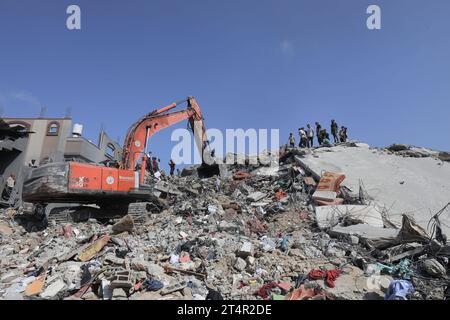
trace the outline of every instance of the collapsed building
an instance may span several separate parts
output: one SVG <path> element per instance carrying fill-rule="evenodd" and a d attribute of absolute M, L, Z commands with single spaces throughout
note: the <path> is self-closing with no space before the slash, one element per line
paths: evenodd
<path fill-rule="evenodd" d="M 450 216 L 449 194 L 450 164 L 446 153 L 411 146 L 378 148 L 355 142 L 348 142 L 336 146 L 307 149 L 283 147 L 273 160 L 279 165 L 269 166 L 250 162 L 228 165 L 215 177 L 200 177 L 195 167 L 185 169 L 179 177 L 151 178 L 153 196 L 158 200 L 158 209 L 146 216 L 128 216 L 103 220 L 87 216 L 72 216 L 69 209 L 63 221 L 60 214 L 49 218 L 49 225 L 45 230 L 29 233 L 15 221 L 21 213 L 13 210 L 3 211 L 0 227 L 1 240 L 0 245 L 0 296 L 4 299 L 77 299 L 87 300 L 106 299 L 166 299 L 203 300 L 207 299 L 324 300 L 334 299 L 439 300 L 450 298 L 449 268 L 450 250 L 446 237 Z M 422 209 L 428 198 L 434 202 L 428 213 Z M 409 210 L 408 203 L 418 203 L 417 210 Z M 390 197 L 402 197 L 397 206 Z"/>

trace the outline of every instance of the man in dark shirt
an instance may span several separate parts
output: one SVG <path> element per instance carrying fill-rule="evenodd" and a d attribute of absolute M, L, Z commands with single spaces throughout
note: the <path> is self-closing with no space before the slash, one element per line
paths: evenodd
<path fill-rule="evenodd" d="M 331 121 L 331 132 L 333 136 L 334 139 L 334 143 L 338 143 L 339 142 L 338 133 L 338 126 L 334 119 L 332 120 Z"/>
<path fill-rule="evenodd" d="M 173 176 L 174 174 L 175 166 L 175 162 L 171 159 L 169 163 L 170 169 L 170 176 Z"/>
<path fill-rule="evenodd" d="M 318 122 L 315 123 L 316 127 L 316 134 L 319 146 L 322 144 L 321 127 L 320 123 Z"/>

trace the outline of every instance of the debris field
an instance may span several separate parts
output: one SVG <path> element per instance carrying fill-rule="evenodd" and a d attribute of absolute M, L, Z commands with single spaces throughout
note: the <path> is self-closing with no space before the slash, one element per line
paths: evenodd
<path fill-rule="evenodd" d="M 147 216 L 127 215 L 117 219 L 103 219 L 88 217 L 64 221 L 49 215 L 44 225 L 32 217 L 25 208 L 0 210 L 0 299 L 133 300 L 155 299 L 208 300 L 308 300 L 442 300 L 450 298 L 449 279 L 450 248 L 445 235 L 450 219 L 450 204 L 434 203 L 440 210 L 433 210 L 426 219 L 397 206 L 394 213 L 381 195 L 371 190 L 370 179 L 352 174 L 352 165 L 331 168 L 321 163 L 321 157 L 336 154 L 356 154 L 362 150 L 392 158 L 400 164 L 403 160 L 420 161 L 427 158 L 448 173 L 450 169 L 449 157 L 442 153 L 426 152 L 402 145 L 394 145 L 385 149 L 370 148 L 363 144 L 348 142 L 334 147 L 304 148 L 283 148 L 270 165 L 263 165 L 249 156 L 243 164 L 223 165 L 220 176 L 201 178 L 194 167 L 184 169 L 178 177 L 153 178 L 154 194 L 159 200 L 159 210 Z M 409 195 L 425 199 L 432 196 L 425 193 Z M 400 188 L 412 181 L 396 181 Z M 443 187 L 450 188 L 449 178 Z M 388 182 L 385 193 L 390 194 Z"/>

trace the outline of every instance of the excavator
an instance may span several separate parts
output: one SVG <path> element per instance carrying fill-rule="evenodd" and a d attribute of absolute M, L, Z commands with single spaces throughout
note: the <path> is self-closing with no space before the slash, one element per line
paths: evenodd
<path fill-rule="evenodd" d="M 209 146 L 201 110 L 194 96 L 184 99 L 148 113 L 133 124 L 128 130 L 123 147 L 122 159 L 116 167 L 108 167 L 95 164 L 89 164 L 77 162 L 58 162 L 46 164 L 32 170 L 28 178 L 24 181 L 22 198 L 26 202 L 34 204 L 36 213 L 57 221 L 77 221 L 92 218 L 110 218 L 116 215 L 132 214 L 134 217 L 143 216 L 160 211 L 163 206 L 159 198 L 154 195 L 153 186 L 145 183 L 145 175 L 146 164 L 149 160 L 146 154 L 148 139 L 158 132 L 184 120 L 188 120 L 189 127 L 193 132 L 197 148 L 202 158 L 202 164 L 199 168 L 210 175 L 219 174 L 217 165 L 207 165 L 204 160 L 205 155 L 210 157 Z M 172 110 L 183 103 L 187 103 L 187 108 L 176 111 Z M 59 206 L 53 209 L 51 204 L 72 204 L 69 206 Z"/>

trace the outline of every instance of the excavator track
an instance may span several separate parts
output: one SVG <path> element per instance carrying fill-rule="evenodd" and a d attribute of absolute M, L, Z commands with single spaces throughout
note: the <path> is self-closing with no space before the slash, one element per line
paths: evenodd
<path fill-rule="evenodd" d="M 83 222 L 89 219 L 96 219 L 100 221 L 106 221 L 112 219 L 117 219 L 129 214 L 137 224 L 141 224 L 145 223 L 151 214 L 158 213 L 161 211 L 161 207 L 154 203 L 150 202 L 137 202 L 121 206 L 107 207 L 100 208 L 89 206 L 63 207 L 59 207 L 51 209 L 47 216 L 49 222 L 55 221 L 57 224 L 70 223 Z"/>

